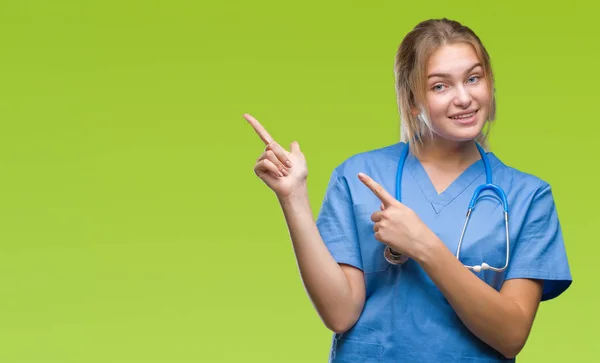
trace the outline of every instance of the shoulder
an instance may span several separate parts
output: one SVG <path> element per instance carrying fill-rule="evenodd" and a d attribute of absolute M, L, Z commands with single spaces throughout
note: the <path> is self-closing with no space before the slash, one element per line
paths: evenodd
<path fill-rule="evenodd" d="M 493 176 L 493 182 L 499 185 L 506 190 L 510 190 L 513 195 L 519 199 L 528 199 L 530 200 L 539 195 L 550 192 L 551 188 L 550 183 L 540 177 L 533 174 L 505 164 L 494 154 L 490 153 L 490 159 L 492 164 Z"/>
<path fill-rule="evenodd" d="M 407 146 L 405 143 L 399 142 L 394 144 L 357 153 L 349 157 L 335 167 L 334 172 L 339 178 L 355 177 L 358 172 L 364 172 L 368 174 L 375 170 L 386 169 L 391 167 L 396 168 L 402 149 Z"/>

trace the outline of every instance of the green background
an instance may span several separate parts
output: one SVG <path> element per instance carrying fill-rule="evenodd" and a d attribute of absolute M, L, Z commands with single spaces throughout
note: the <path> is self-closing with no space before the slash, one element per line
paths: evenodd
<path fill-rule="evenodd" d="M 530 339 L 519 358 L 521 362 L 593 362 L 600 354 L 596 336 L 599 322 L 598 262 L 599 193 L 598 111 L 599 55 L 596 26 L 598 10 L 590 2 L 566 1 L 549 6 L 547 1 L 408 2 L 392 1 L 229 1 L 220 3 L 178 0 L 150 1 L 48 1 L 2 0 L 0 10 L 0 362 L 326 362 L 331 335 L 321 323 L 302 286 L 280 208 L 272 192 L 252 173 L 253 165 L 264 147 L 241 115 L 253 113 L 283 146 L 297 139 L 308 159 L 310 199 L 316 216 L 332 169 L 352 154 L 398 142 L 398 126 L 392 70 L 395 52 L 404 35 L 422 19 L 447 17 L 461 21 L 478 33 L 491 55 L 497 81 L 498 119 L 491 139 L 493 151 L 507 164 L 540 177 L 552 184 L 574 278 L 573 286 L 559 298 L 541 305 Z"/>

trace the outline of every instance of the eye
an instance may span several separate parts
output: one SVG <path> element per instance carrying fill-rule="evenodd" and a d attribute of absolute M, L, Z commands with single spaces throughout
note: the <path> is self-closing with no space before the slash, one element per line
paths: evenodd
<path fill-rule="evenodd" d="M 434 85 L 431 89 L 434 91 L 438 91 L 436 92 L 443 91 L 445 87 L 445 85 L 444 84 L 438 84 Z"/>
<path fill-rule="evenodd" d="M 470 78 L 469 76 L 468 83 L 475 83 L 482 77 L 476 76 L 471 76 Z"/>

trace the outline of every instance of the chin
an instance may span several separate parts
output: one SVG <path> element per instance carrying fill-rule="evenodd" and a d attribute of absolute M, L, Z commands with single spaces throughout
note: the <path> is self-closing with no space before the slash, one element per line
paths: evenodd
<path fill-rule="evenodd" d="M 448 140 L 458 142 L 464 142 L 474 140 L 479 136 L 485 124 L 485 120 L 480 119 L 470 125 L 458 125 L 451 122 L 437 123 L 437 126 L 439 126 L 436 131 L 435 122 L 434 125 L 434 134 L 438 137 Z"/>
<path fill-rule="evenodd" d="M 474 127 L 470 129 L 456 130 L 449 130 L 446 132 L 437 135 L 444 139 L 453 141 L 458 142 L 464 142 L 474 140 L 478 137 L 481 132 L 482 128 L 480 127 Z"/>

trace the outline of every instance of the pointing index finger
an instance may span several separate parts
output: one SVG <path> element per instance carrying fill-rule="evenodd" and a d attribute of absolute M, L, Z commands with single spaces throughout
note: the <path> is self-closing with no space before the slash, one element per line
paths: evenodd
<path fill-rule="evenodd" d="M 361 181 L 381 200 L 385 207 L 392 205 L 396 200 L 393 196 L 386 191 L 381 185 L 376 182 L 370 177 L 363 173 L 359 173 L 358 176 Z"/>
<path fill-rule="evenodd" d="M 274 141 L 273 140 L 273 139 L 262 125 L 252 116 L 248 114 L 244 114 L 243 116 L 250 124 L 254 129 L 263 142 L 267 145 Z"/>

